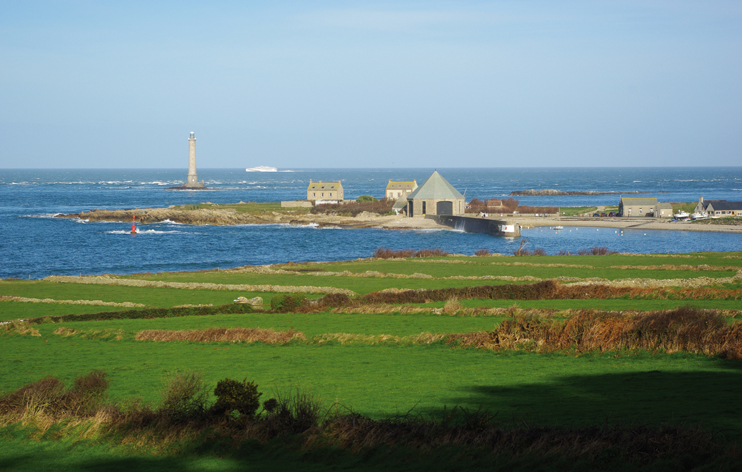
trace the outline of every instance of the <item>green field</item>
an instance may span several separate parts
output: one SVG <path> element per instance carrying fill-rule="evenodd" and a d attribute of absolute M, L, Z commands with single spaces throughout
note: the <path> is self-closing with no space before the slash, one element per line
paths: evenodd
<path fill-rule="evenodd" d="M 686 352 L 632 351 L 585 352 L 462 348 L 441 342 L 422 344 L 405 340 L 422 333 L 445 334 L 491 331 L 518 310 L 539 310 L 552 320 L 568 320 L 579 310 L 604 310 L 627 316 L 650 310 L 669 310 L 686 306 L 723 310 L 725 323 L 739 323 L 742 306 L 736 291 L 742 290 L 742 252 L 689 254 L 666 257 L 627 255 L 587 256 L 469 257 L 455 256 L 432 259 L 378 260 L 273 266 L 263 273 L 254 270 L 148 274 L 114 277 L 113 283 L 176 282 L 180 283 L 344 288 L 360 295 L 391 288 L 429 289 L 528 283 L 561 277 L 567 283 L 595 280 L 617 283 L 651 278 L 687 291 L 671 299 L 622 297 L 601 299 L 463 299 L 408 305 L 377 306 L 343 311 L 332 306 L 306 312 L 277 313 L 264 306 L 252 313 L 168 318 L 58 321 L 53 316 L 125 311 L 133 308 L 55 303 L 51 301 L 95 300 L 144 304 L 137 311 L 186 305 L 229 305 L 238 297 L 262 297 L 266 306 L 279 292 L 227 290 L 218 285 L 160 287 L 84 284 L 84 277 L 69 282 L 0 280 L 0 296 L 50 299 L 45 304 L 0 300 L 0 321 L 49 317 L 45 322 L 2 331 L 0 392 L 8 393 L 50 375 L 69 383 L 79 375 L 98 369 L 108 373 L 110 401 L 123 402 L 137 398 L 158 407 L 164 378 L 174 372 L 199 371 L 211 389 L 223 378 L 254 380 L 265 399 L 299 387 L 325 403 L 378 421 L 405 413 L 443 422 L 452 408 L 490 411 L 501 427 L 541 426 L 571 428 L 623 424 L 699 426 L 729 445 L 742 440 L 742 361 Z M 454 467 L 446 460 L 432 465 L 421 457 L 405 466 L 378 453 L 360 456 L 342 448 L 310 456 L 293 446 L 271 442 L 257 444 L 251 456 L 238 452 L 195 451 L 181 444 L 163 455 L 151 456 L 152 447 L 134 447 L 66 434 L 36 442 L 39 434 L 32 425 L 7 425 L 0 429 L 0 466 L 14 470 L 48 468 L 55 463 L 71 471 L 100 464 L 123 468 L 179 468 L 186 453 L 194 465 L 187 470 L 233 470 L 248 466 L 257 470 L 293 468 L 303 470 L 378 467 L 406 470 Z M 236 327 L 300 331 L 306 340 L 274 345 L 258 343 L 136 341 L 136 334 L 145 330 L 198 330 Z M 399 337 L 388 341 L 320 342 L 323 336 L 334 333 Z M 538 467 L 558 469 L 554 462 L 538 456 Z M 489 459 L 479 458 L 471 467 L 487 465 Z M 305 294 L 312 300 L 324 296 L 317 291 Z M 72 335 L 55 334 L 61 327 Z"/>

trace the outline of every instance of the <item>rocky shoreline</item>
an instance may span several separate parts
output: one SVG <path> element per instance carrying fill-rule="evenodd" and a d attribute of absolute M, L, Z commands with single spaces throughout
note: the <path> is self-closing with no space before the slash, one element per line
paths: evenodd
<path fill-rule="evenodd" d="M 259 215 L 248 213 L 239 213 L 233 208 L 213 208 L 185 209 L 181 207 L 132 209 L 120 210 L 96 210 L 64 215 L 57 215 L 58 218 L 77 218 L 90 221 L 131 222 L 135 216 L 138 224 L 147 224 L 167 222 L 195 225 L 235 225 L 270 224 L 315 225 L 322 227 L 363 228 L 376 227 L 395 230 L 418 229 L 450 229 L 427 218 L 407 218 L 401 215 L 386 216 L 365 212 L 354 217 L 285 211 L 281 212 L 266 212 Z M 535 217 L 520 215 L 507 218 L 524 228 L 555 226 L 603 227 L 625 229 L 662 230 L 742 233 L 742 225 L 703 225 L 690 222 L 672 222 L 651 218 L 601 218 L 579 217 Z"/>
<path fill-rule="evenodd" d="M 241 213 L 232 208 L 211 208 L 185 209 L 181 207 L 130 209 L 118 210 L 102 210 L 98 209 L 72 214 L 60 214 L 55 217 L 93 221 L 131 222 L 134 217 L 137 223 L 142 225 L 166 222 L 194 225 L 218 225 L 222 226 L 237 225 L 268 224 L 317 225 L 321 227 L 341 227 L 350 228 L 383 227 L 390 229 L 408 229 L 437 227 L 446 228 L 431 220 L 406 218 L 402 216 L 380 216 L 375 213 L 363 212 L 354 217 L 296 212 L 289 211 L 281 212 L 266 212 L 258 215 L 250 213 Z"/>

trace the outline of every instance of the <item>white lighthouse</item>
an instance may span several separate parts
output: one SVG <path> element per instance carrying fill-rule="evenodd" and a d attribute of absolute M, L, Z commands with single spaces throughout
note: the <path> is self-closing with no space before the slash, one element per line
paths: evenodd
<path fill-rule="evenodd" d="M 189 162 L 187 182 L 182 186 L 188 188 L 203 188 L 205 183 L 198 181 L 197 173 L 196 168 L 196 141 L 195 134 L 192 130 L 188 139 L 189 143 Z"/>

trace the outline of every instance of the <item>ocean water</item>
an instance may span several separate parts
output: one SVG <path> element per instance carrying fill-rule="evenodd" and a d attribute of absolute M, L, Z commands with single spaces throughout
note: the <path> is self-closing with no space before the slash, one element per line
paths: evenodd
<path fill-rule="evenodd" d="M 393 231 L 378 229 L 320 229 L 315 226 L 259 225 L 220 227 L 164 223 L 141 226 L 138 235 L 129 234 L 131 222 L 101 223 L 53 218 L 55 214 L 97 209 L 140 208 L 208 202 L 218 203 L 279 201 L 305 198 L 308 180 L 331 181 L 341 179 L 348 199 L 365 194 L 382 197 L 388 179 L 424 181 L 434 169 L 289 169 L 274 173 L 248 173 L 241 169 L 199 169 L 199 177 L 216 190 L 199 192 L 165 191 L 167 187 L 182 184 L 186 170 L 159 169 L 61 170 L 0 170 L 0 278 L 40 278 L 55 274 L 66 275 L 194 270 L 299 261 L 344 260 L 370 256 L 377 247 L 400 249 L 440 248 L 453 253 L 470 254 L 483 247 L 493 252 L 510 253 L 520 245 L 520 240 L 445 230 L 423 231 Z M 553 188 L 568 191 L 643 191 L 663 202 L 697 201 L 699 197 L 742 200 L 742 167 L 723 168 L 696 168 L 454 169 L 438 169 L 441 174 L 470 199 L 501 198 L 516 190 Z M 641 253 L 664 253 L 742 250 L 742 234 L 607 229 L 566 227 L 560 232 L 539 228 L 522 231 L 529 248 L 542 248 L 551 254 L 601 245 L 613 250 Z M 616 205 L 619 195 L 596 196 L 516 197 L 521 203 L 536 206 Z"/>

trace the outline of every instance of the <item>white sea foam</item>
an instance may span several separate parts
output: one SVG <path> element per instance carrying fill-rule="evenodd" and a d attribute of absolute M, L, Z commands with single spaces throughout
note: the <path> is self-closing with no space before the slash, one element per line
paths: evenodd
<path fill-rule="evenodd" d="M 175 222 L 171 220 L 167 219 L 163 220 L 159 223 L 165 224 L 176 225 L 183 225 L 183 223 Z"/>
<path fill-rule="evenodd" d="M 22 217 L 35 218 L 54 218 L 59 215 L 61 215 L 61 213 L 42 213 L 40 214 L 31 214 L 21 215 Z"/>

